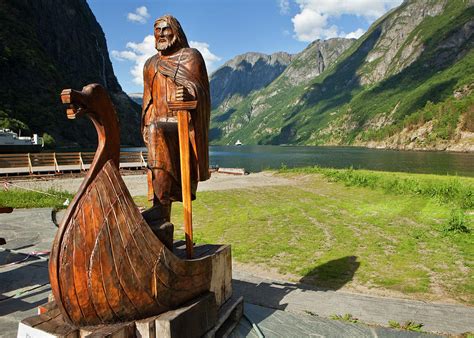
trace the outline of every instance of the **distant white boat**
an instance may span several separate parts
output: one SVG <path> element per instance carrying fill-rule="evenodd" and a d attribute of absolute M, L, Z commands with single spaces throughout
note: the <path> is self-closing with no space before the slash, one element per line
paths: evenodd
<path fill-rule="evenodd" d="M 14 132 L 9 129 L 0 129 L 0 153 L 18 153 L 37 152 L 41 151 L 44 145 L 43 143 L 43 139 L 36 134 L 33 135 L 33 137 L 27 136 L 28 137 L 20 136 Z"/>
<path fill-rule="evenodd" d="M 241 146 L 242 144 L 243 143 L 239 140 L 237 140 L 234 145 L 237 146 Z"/>

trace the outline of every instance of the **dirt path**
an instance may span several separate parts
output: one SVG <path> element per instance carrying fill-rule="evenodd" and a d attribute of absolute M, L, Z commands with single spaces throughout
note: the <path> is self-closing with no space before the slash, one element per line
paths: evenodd
<path fill-rule="evenodd" d="M 248 175 L 236 175 L 213 173 L 210 179 L 207 181 L 199 183 L 198 187 L 198 191 L 204 191 L 223 190 L 247 188 L 280 185 L 289 185 L 294 184 L 292 180 L 281 177 L 271 172 L 260 172 L 258 173 L 252 173 Z M 76 193 L 83 180 L 83 177 L 76 178 L 54 178 L 32 179 L 19 180 L 9 181 L 14 187 L 40 190 L 44 191 L 50 189 L 54 189 L 60 191 L 67 191 L 72 193 Z M 146 175 L 141 174 L 139 175 L 127 175 L 123 176 L 125 182 L 132 196 L 142 196 L 147 194 L 147 188 Z"/>

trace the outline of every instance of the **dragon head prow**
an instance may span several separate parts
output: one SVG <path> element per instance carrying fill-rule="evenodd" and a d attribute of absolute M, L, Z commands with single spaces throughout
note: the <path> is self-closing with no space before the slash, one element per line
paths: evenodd
<path fill-rule="evenodd" d="M 86 115 L 92 122 L 96 130 L 98 137 L 98 146 L 99 154 L 104 148 L 107 155 L 107 159 L 113 158 L 118 167 L 119 163 L 120 145 L 120 127 L 117 115 L 113 104 L 106 90 L 99 84 L 94 83 L 83 87 L 82 91 L 78 91 L 70 89 L 63 90 L 61 94 L 61 99 L 64 104 L 68 104 L 67 115 L 68 119 L 75 119 L 81 116 Z"/>
<path fill-rule="evenodd" d="M 93 115 L 96 117 L 100 114 L 100 107 L 104 107 L 104 103 L 111 100 L 110 99 L 107 92 L 100 84 L 94 83 L 83 87 L 82 91 L 79 91 L 71 89 L 64 89 L 61 93 L 61 99 L 63 104 L 69 104 L 69 108 L 67 110 L 67 117 L 70 119 L 76 119 L 86 114 Z"/>

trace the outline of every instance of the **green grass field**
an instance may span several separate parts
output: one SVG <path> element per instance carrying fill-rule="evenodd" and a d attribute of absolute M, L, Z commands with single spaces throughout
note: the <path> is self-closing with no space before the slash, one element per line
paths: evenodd
<path fill-rule="evenodd" d="M 44 192 L 38 191 L 32 191 L 16 189 L 12 189 L 7 191 L 3 190 L 0 190 L 0 206 L 6 206 L 16 208 L 39 208 L 48 207 L 60 209 L 67 207 L 62 204 L 67 200 L 72 201 L 73 195 L 67 192 L 53 190 L 49 190 Z"/>
<path fill-rule="evenodd" d="M 454 200 L 450 202 L 441 197 L 442 193 L 433 196 L 399 189 L 392 193 L 376 185 L 371 187 L 351 186 L 346 182 L 335 182 L 328 171 L 326 177 L 321 171 L 314 173 L 309 169 L 305 171 L 279 173 L 293 180 L 294 185 L 224 191 L 202 192 L 194 203 L 194 234 L 196 242 L 215 243 L 231 243 L 234 260 L 274 270 L 295 280 L 330 289 L 338 289 L 343 286 L 357 290 L 385 292 L 427 300 L 457 301 L 461 303 L 474 304 L 474 277 L 472 271 L 474 262 L 473 210 L 460 207 L 461 202 Z M 443 186 L 445 181 L 458 180 L 461 187 L 472 187 L 473 179 L 451 178 L 422 175 L 365 172 L 357 174 L 379 177 L 380 182 L 396 177 L 423 182 L 425 187 Z M 177 202 L 173 212 L 173 219 L 178 237 L 182 237 L 181 207 Z M 452 227 L 454 210 L 463 214 L 462 224 Z M 138 204 L 147 205 L 145 198 L 137 198 Z"/>
<path fill-rule="evenodd" d="M 304 169 L 282 170 L 275 174 L 290 179 L 290 185 L 219 191 L 200 192 L 193 206 L 194 240 L 201 243 L 230 243 L 234 260 L 265 274 L 265 270 L 282 274 L 284 278 L 334 290 L 344 287 L 349 290 L 429 300 L 452 301 L 474 305 L 474 179 L 470 178 L 379 172 L 347 169 L 343 170 L 315 168 Z M 72 199 L 70 194 L 48 191 L 53 196 L 16 190 L 0 191 L 0 206 L 27 207 L 60 207 L 66 198 Z M 174 203 L 172 217 L 178 239 L 183 237 L 181 203 Z M 144 196 L 135 199 L 140 206 L 149 205 Z"/>

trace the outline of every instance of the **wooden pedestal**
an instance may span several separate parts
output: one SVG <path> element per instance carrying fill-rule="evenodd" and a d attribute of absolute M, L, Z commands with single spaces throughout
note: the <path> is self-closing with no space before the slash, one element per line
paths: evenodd
<path fill-rule="evenodd" d="M 232 266 L 231 249 L 230 245 L 219 245 L 207 244 L 205 245 L 200 245 L 194 246 L 194 259 L 210 255 L 212 258 L 212 274 L 210 290 L 209 291 L 215 293 L 216 303 L 218 307 L 219 307 L 229 299 L 232 295 Z M 173 251 L 178 257 L 185 259 L 186 255 L 186 250 L 185 241 L 176 241 L 174 244 Z"/>
<path fill-rule="evenodd" d="M 214 294 L 210 293 L 206 294 L 178 309 L 164 313 L 158 316 L 152 317 L 138 321 L 94 327 L 76 328 L 65 322 L 57 308 L 40 315 L 27 318 L 20 322 L 17 337 L 26 338 L 51 338 L 55 337 L 74 338 L 89 338 L 96 337 L 119 338 L 191 338 L 206 337 L 204 338 L 227 337 L 239 322 L 243 312 L 243 298 L 231 298 L 217 310 Z"/>

